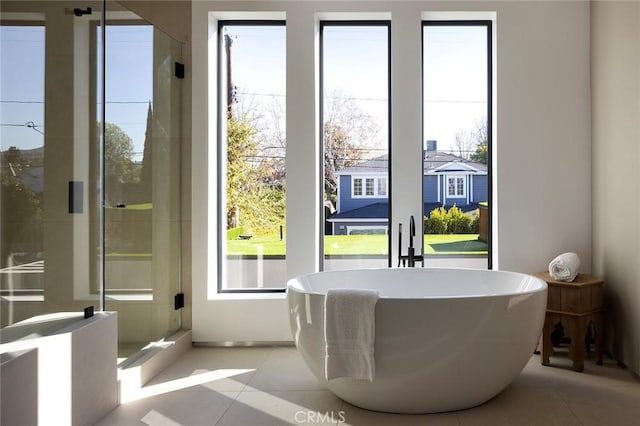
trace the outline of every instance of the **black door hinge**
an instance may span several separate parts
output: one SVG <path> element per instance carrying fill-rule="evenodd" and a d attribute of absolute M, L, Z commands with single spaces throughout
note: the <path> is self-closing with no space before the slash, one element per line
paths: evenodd
<path fill-rule="evenodd" d="M 174 309 L 176 310 L 180 309 L 184 307 L 184 293 L 177 293 L 174 298 Z"/>

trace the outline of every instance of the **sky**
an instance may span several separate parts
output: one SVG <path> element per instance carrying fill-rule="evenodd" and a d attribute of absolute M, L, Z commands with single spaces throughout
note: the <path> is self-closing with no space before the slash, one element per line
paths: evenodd
<path fill-rule="evenodd" d="M 424 28 L 424 140 L 438 140 L 438 149 L 445 150 L 453 149 L 456 132 L 473 130 L 479 120 L 486 119 L 487 98 L 486 49 L 486 29 L 482 27 L 430 27 Z M 387 42 L 386 27 L 359 27 L 330 26 L 324 28 L 323 41 L 324 54 L 323 81 L 326 97 L 337 92 L 353 99 L 361 110 L 373 117 L 381 126 L 381 139 L 385 139 L 387 134 Z M 285 29 L 276 27 L 262 28 L 234 27 L 230 31 L 234 35 L 233 52 L 233 82 L 239 89 L 240 94 L 260 96 L 265 103 L 269 99 L 279 98 L 283 103 L 285 91 Z"/>
<path fill-rule="evenodd" d="M 36 148 L 42 146 L 44 142 L 44 85 L 44 27 L 12 27 L 0 26 L 0 150 L 4 151 L 11 146 L 17 146 L 26 149 Z M 27 123 L 33 123 L 34 127 L 27 127 Z"/>
<path fill-rule="evenodd" d="M 45 34 L 43 26 L 14 27 L 0 26 L 0 148 L 3 152 L 11 146 L 27 149 L 37 148 L 44 144 L 43 134 L 46 130 L 44 114 Z M 147 111 L 153 96 L 153 28 L 149 25 L 138 25 L 134 26 L 107 26 L 107 68 L 106 73 L 107 101 L 106 120 L 119 126 L 131 137 L 136 155 L 134 160 L 141 160 L 144 145 Z"/>
<path fill-rule="evenodd" d="M 483 27 L 440 27 L 424 27 L 424 140 L 438 139 L 438 149 L 452 149 L 456 131 L 472 129 L 478 120 L 486 117 L 486 33 Z M 25 150 L 43 145 L 44 116 L 44 32 L 42 27 L 2 27 L 0 32 L 0 145 L 3 151 L 14 144 Z M 326 94 L 340 93 L 353 99 L 360 108 L 380 123 L 382 140 L 387 136 L 387 46 L 386 27 L 352 28 L 354 27 L 325 27 L 324 44 L 325 53 L 323 75 Z M 141 159 L 148 106 L 152 99 L 152 52 L 153 34 L 150 26 L 109 26 L 107 36 L 107 121 L 117 124 L 132 138 L 137 161 Z M 241 95 L 250 95 L 262 108 L 269 109 L 273 103 L 283 103 L 286 83 L 285 69 L 286 53 L 284 48 L 285 28 L 275 27 L 234 27 L 233 59 L 234 63 L 233 79 Z"/>

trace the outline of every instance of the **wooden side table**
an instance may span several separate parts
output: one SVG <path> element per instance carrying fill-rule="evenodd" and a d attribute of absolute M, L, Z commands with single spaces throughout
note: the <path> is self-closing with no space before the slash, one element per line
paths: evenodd
<path fill-rule="evenodd" d="M 551 338 L 551 333 L 558 322 L 562 324 L 571 340 L 569 348 L 569 356 L 573 363 L 573 370 L 578 371 L 583 371 L 586 348 L 585 338 L 589 324 L 593 324 L 595 337 L 594 341 L 595 347 L 596 361 L 598 365 L 602 365 L 603 297 L 603 280 L 587 274 L 579 274 L 573 282 L 555 281 L 546 271 L 533 274 L 547 282 L 548 286 L 548 299 L 545 319 L 541 341 L 541 364 L 550 366 L 549 357 L 553 350 Z"/>

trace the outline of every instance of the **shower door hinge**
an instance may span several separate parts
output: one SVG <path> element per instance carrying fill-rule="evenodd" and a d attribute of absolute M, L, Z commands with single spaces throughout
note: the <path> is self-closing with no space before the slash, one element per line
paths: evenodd
<path fill-rule="evenodd" d="M 177 293 L 174 298 L 174 309 L 176 310 L 180 309 L 184 307 L 184 293 Z"/>
<path fill-rule="evenodd" d="M 176 78 L 180 79 L 184 79 L 185 75 L 185 68 L 184 64 L 177 62 L 175 62 L 175 68 L 174 73 Z"/>

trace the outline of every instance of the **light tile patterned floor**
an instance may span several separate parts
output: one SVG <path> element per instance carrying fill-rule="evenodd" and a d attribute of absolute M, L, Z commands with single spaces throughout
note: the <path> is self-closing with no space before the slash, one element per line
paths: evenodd
<path fill-rule="evenodd" d="M 428 415 L 394 415 L 363 410 L 344 402 L 322 387 L 310 373 L 293 347 L 243 348 L 214 348 L 194 347 L 177 362 L 156 377 L 142 389 L 138 399 L 122 404 L 103 419 L 98 425 L 132 425 L 235 426 L 303 424 L 384 425 L 476 425 L 507 426 L 536 425 L 640 425 L 640 382 L 627 371 L 618 367 L 614 361 L 606 359 L 604 366 L 597 366 L 590 358 L 585 363 L 585 372 L 578 373 L 571 370 L 569 360 L 561 353 L 551 358 L 552 367 L 541 367 L 538 354 L 533 356 L 517 380 L 501 394 L 483 405 L 463 411 Z"/>

